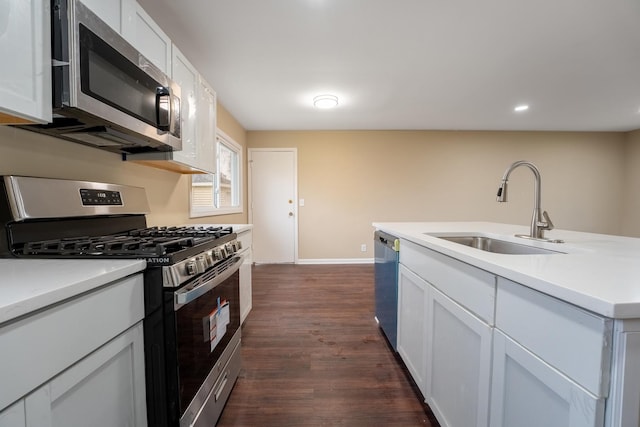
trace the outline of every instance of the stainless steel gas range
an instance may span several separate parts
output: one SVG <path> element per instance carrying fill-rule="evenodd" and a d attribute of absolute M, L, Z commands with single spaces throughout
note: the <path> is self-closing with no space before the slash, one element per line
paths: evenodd
<path fill-rule="evenodd" d="M 240 351 L 241 334 L 239 292 L 239 268 L 243 261 L 239 242 L 231 227 L 147 227 L 145 215 L 149 210 L 144 188 L 92 182 L 17 176 L 3 176 L 0 185 L 0 220 L 4 226 L 0 238 L 0 256 L 27 258 L 126 258 L 147 260 L 147 267 L 144 273 L 145 316 L 144 320 L 147 409 L 149 426 L 211 426 L 216 423 L 237 378 L 241 366 Z"/>

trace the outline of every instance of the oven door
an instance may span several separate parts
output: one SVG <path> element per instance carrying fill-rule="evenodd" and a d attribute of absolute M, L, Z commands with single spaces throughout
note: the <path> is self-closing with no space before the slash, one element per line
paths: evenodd
<path fill-rule="evenodd" d="M 169 293 L 173 295 L 174 316 L 169 316 L 170 326 L 175 333 L 176 347 L 174 365 L 168 356 L 168 366 L 177 366 L 176 387 L 169 387 L 178 393 L 169 399 L 176 399 L 180 414 L 180 425 L 191 425 L 200 412 L 210 412 L 202 409 L 204 405 L 214 404 L 218 397 L 214 388 L 218 386 L 218 379 L 239 343 L 240 335 L 239 269 L 243 261 L 243 256 L 235 256 L 217 265 L 177 291 Z M 213 402 L 210 397 L 215 394 Z"/>

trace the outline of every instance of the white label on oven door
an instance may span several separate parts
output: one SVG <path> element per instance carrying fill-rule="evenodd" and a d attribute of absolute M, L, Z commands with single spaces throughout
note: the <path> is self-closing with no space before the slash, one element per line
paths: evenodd
<path fill-rule="evenodd" d="M 230 322 L 229 302 L 225 300 L 221 301 L 218 297 L 218 304 L 216 309 L 212 311 L 209 315 L 203 318 L 204 340 L 206 342 L 210 342 L 210 351 L 212 352 L 227 332 L 227 326 Z"/>

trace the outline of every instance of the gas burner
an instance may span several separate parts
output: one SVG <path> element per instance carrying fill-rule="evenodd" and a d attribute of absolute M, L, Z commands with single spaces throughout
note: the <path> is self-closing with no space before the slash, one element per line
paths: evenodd
<path fill-rule="evenodd" d="M 233 235 L 232 227 L 184 227 L 153 227 L 131 230 L 125 233 L 120 233 L 112 235 L 87 237 L 89 236 L 54 239 L 29 242 L 24 243 L 22 247 L 15 248 L 16 252 L 24 256 L 88 257 L 111 257 L 130 258 L 134 257 L 147 258 L 160 257 L 172 254 L 210 242 L 215 242 L 223 237 Z"/>
<path fill-rule="evenodd" d="M 232 227 L 209 227 L 175 226 L 173 227 L 151 227 L 139 230 L 131 230 L 128 234 L 132 236 L 151 237 L 206 237 L 217 238 L 233 233 Z"/>

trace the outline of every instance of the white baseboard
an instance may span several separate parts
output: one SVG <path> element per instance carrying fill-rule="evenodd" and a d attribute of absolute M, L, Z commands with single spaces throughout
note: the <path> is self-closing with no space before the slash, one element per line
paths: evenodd
<path fill-rule="evenodd" d="M 354 258 L 350 259 L 342 258 L 337 259 L 298 259 L 297 264 L 358 264 L 374 264 L 374 258 Z"/>

